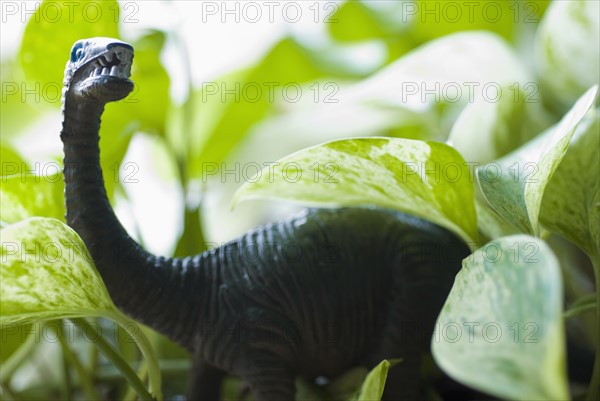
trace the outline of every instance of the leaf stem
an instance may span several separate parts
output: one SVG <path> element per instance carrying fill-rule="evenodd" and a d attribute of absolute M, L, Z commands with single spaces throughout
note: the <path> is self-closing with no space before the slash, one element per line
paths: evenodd
<path fill-rule="evenodd" d="M 99 336 L 95 342 L 96 345 L 100 350 L 121 372 L 129 383 L 136 391 L 143 401 L 155 401 L 154 397 L 148 392 L 142 382 L 125 360 L 123 360 L 117 352 L 111 345 L 107 343 L 103 336 Z M 84 331 L 93 331 L 93 329 L 85 319 L 78 318 L 71 320 L 76 324 Z M 126 329 L 127 331 L 127 327 L 123 326 Z"/>
<path fill-rule="evenodd" d="M 0 388 L 2 391 L 1 393 L 4 398 L 5 399 L 9 401 L 21 401 L 21 397 L 17 395 L 11 387 L 9 383 L 0 383 Z"/>
<path fill-rule="evenodd" d="M 27 358 L 39 342 L 39 337 L 41 329 L 40 325 L 36 325 L 33 332 L 29 334 L 21 346 L 11 355 L 2 364 L 0 372 L 0 381 L 3 383 L 8 383 L 14 373 Z"/>
<path fill-rule="evenodd" d="M 147 363 L 147 367 L 150 391 L 155 395 L 158 400 L 162 400 L 163 398 L 161 387 L 161 373 L 157 355 L 144 332 L 140 326 L 122 314 L 115 314 L 109 317 L 120 324 L 128 333 L 134 341 L 135 341 Z"/>
<path fill-rule="evenodd" d="M 591 401 L 600 399 L 600 256 L 597 254 L 591 257 L 594 269 L 596 290 L 596 308 L 597 326 L 598 330 L 596 338 L 596 342 L 595 361 L 593 371 L 588 390 L 586 400 Z"/>
<path fill-rule="evenodd" d="M 138 369 L 137 370 L 137 375 L 144 380 L 148 379 L 147 378 L 147 362 L 144 360 L 142 360 Z M 136 395 L 132 388 L 130 387 L 127 391 L 123 397 L 123 401 L 135 401 L 136 399 Z"/>
<path fill-rule="evenodd" d="M 83 389 L 88 400 L 94 401 L 101 400 L 95 389 L 93 379 L 83 365 L 79 359 L 71 349 L 66 340 L 66 336 L 63 325 L 61 323 L 60 330 L 59 341 L 63 354 L 64 360 L 73 367 L 77 372 Z M 68 365 L 65 364 L 65 373 L 66 399 L 70 399 L 71 389 L 70 377 L 68 370 Z"/>
<path fill-rule="evenodd" d="M 176 152 L 171 143 L 167 141 L 172 153 L 175 157 L 183 195 L 184 217 L 182 232 L 182 237 L 178 243 L 177 250 L 182 251 L 185 253 L 190 250 L 195 253 L 202 250 L 198 250 L 194 249 L 197 244 L 204 244 L 204 234 L 200 217 L 200 201 L 197 196 L 193 196 L 198 189 L 193 187 L 192 180 L 188 167 L 193 156 L 193 147 L 191 142 L 194 116 L 198 111 L 195 104 L 192 71 L 188 48 L 177 27 L 173 27 L 171 34 L 178 49 L 183 69 L 183 78 L 186 84 L 187 96 L 182 106 L 182 111 L 181 115 L 182 121 L 181 125 L 184 148 L 180 152 Z M 188 240 L 192 233 L 194 244 L 191 248 L 184 242 Z"/>

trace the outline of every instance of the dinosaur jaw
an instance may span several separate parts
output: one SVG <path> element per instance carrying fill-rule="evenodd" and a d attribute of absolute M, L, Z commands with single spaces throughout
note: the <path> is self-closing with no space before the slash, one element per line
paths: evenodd
<path fill-rule="evenodd" d="M 133 54 L 126 46 L 115 45 L 85 64 L 77 74 L 76 85 L 77 92 L 87 98 L 91 98 L 98 101 L 109 102 L 120 100 L 124 98 L 132 91 L 134 86 L 130 79 Z"/>

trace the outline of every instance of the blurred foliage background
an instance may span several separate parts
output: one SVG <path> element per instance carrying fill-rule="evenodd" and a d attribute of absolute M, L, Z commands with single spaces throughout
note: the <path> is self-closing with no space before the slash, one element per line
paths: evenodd
<path fill-rule="evenodd" d="M 233 16 L 222 16 L 219 2 L 199 2 L 187 8 L 181 2 L 85 2 L 67 19 L 68 2 L 43 0 L 27 20 L 17 53 L 2 58 L 2 99 L 1 140 L 2 176 L 19 175 L 26 178 L 2 193 L 2 227 L 32 216 L 54 217 L 64 221 L 63 188 L 61 176 L 60 99 L 63 70 L 73 42 L 84 37 L 107 36 L 129 41 L 136 49 L 132 77 L 137 87 L 129 98 L 107 106 L 101 125 L 101 157 L 109 197 L 130 234 L 155 253 L 186 256 L 230 239 L 263 222 L 286 216 L 297 206 L 278 201 L 244 202 L 231 211 L 230 203 L 236 189 L 262 167 L 300 149 L 334 139 L 371 135 L 451 142 L 468 162 L 483 163 L 502 157 L 558 121 L 578 97 L 599 80 L 576 66 L 598 64 L 596 28 L 577 23 L 584 2 L 574 1 L 566 23 L 559 18 L 564 9 L 546 14 L 550 1 L 397 1 L 291 2 L 300 7 L 304 23 L 293 22 L 274 12 L 281 29 L 276 41 L 265 36 L 265 46 L 254 53 L 251 61 L 198 79 L 195 70 L 201 68 L 194 47 L 217 39 L 209 36 L 195 37 L 181 27 L 204 23 L 205 18 L 222 25 L 238 24 Z M 100 398 L 133 398 L 114 368 L 85 340 L 59 345 L 48 341 L 19 347 L 30 325 L 3 331 L 0 359 L 4 362 L 17 352 L 22 354 L 20 366 L 2 370 L 2 397 L 33 400 L 69 395 L 85 399 L 73 371 L 73 357 L 91 371 Z M 189 361 L 185 353 L 160 335 L 147 333 L 159 355 L 166 395 L 183 394 Z M 474 97 L 486 96 L 481 89 L 486 83 L 503 90 L 497 102 L 478 103 L 469 98 L 468 83 L 478 83 Z M 590 288 L 588 273 L 569 275 L 567 293 L 580 294 Z M 139 356 L 135 345 L 118 336 L 113 341 L 127 361 L 136 366 Z M 584 315 L 575 328 L 590 342 L 595 334 L 592 315 Z M 590 38 L 591 44 L 554 34 L 579 29 Z M 221 47 L 213 54 L 202 54 L 203 60 L 248 49 Z M 131 21 L 157 20 L 164 14 L 165 23 L 140 29 Z M 584 258 L 577 250 L 558 240 L 561 253 L 574 252 L 574 258 Z M 234 399 L 240 384 L 227 381 L 228 398 Z M 7 17 L 24 15 L 16 2 L 17 13 L 3 5 Z M 97 12 L 92 19 L 81 11 L 90 3 Z M 73 326 L 58 324 L 46 330 L 70 330 Z M 116 326 L 103 322 L 109 339 Z M 455 97 L 455 84 L 462 91 Z M 55 18 L 57 8 L 64 14 Z"/>

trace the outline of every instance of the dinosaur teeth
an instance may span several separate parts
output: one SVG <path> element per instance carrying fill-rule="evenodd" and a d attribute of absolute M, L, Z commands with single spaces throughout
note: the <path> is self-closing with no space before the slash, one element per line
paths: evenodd
<path fill-rule="evenodd" d="M 98 60 L 101 66 L 105 66 L 107 65 L 107 61 L 103 58 L 105 57 L 99 57 L 99 59 Z"/>
<path fill-rule="evenodd" d="M 111 68 L 110 75 L 114 76 L 118 76 L 119 74 L 118 68 L 116 65 Z"/>
<path fill-rule="evenodd" d="M 109 69 L 110 68 L 106 67 L 104 69 L 103 67 L 102 74 L 103 75 L 109 75 L 110 71 L 109 73 Z"/>
<path fill-rule="evenodd" d="M 97 76 L 101 75 L 102 71 L 102 68 L 98 68 L 94 70 L 93 75 L 93 76 Z"/>

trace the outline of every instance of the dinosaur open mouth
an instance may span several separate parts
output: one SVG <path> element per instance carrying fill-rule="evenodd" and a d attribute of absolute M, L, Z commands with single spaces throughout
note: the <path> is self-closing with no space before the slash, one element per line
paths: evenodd
<path fill-rule="evenodd" d="M 97 77 L 113 77 L 123 79 L 128 79 L 131 75 L 131 69 L 133 54 L 124 47 L 116 47 L 99 56 L 89 63 L 86 69 L 89 80 Z"/>
<path fill-rule="evenodd" d="M 86 63 L 82 70 L 80 75 L 83 79 L 75 80 L 76 84 L 76 89 L 74 93 L 82 94 L 89 99 L 94 99 L 105 102 L 117 101 L 126 97 L 133 89 L 133 82 L 129 79 L 131 75 L 131 69 L 133 58 L 133 50 L 127 47 L 116 45 L 112 45 L 103 52 Z"/>

